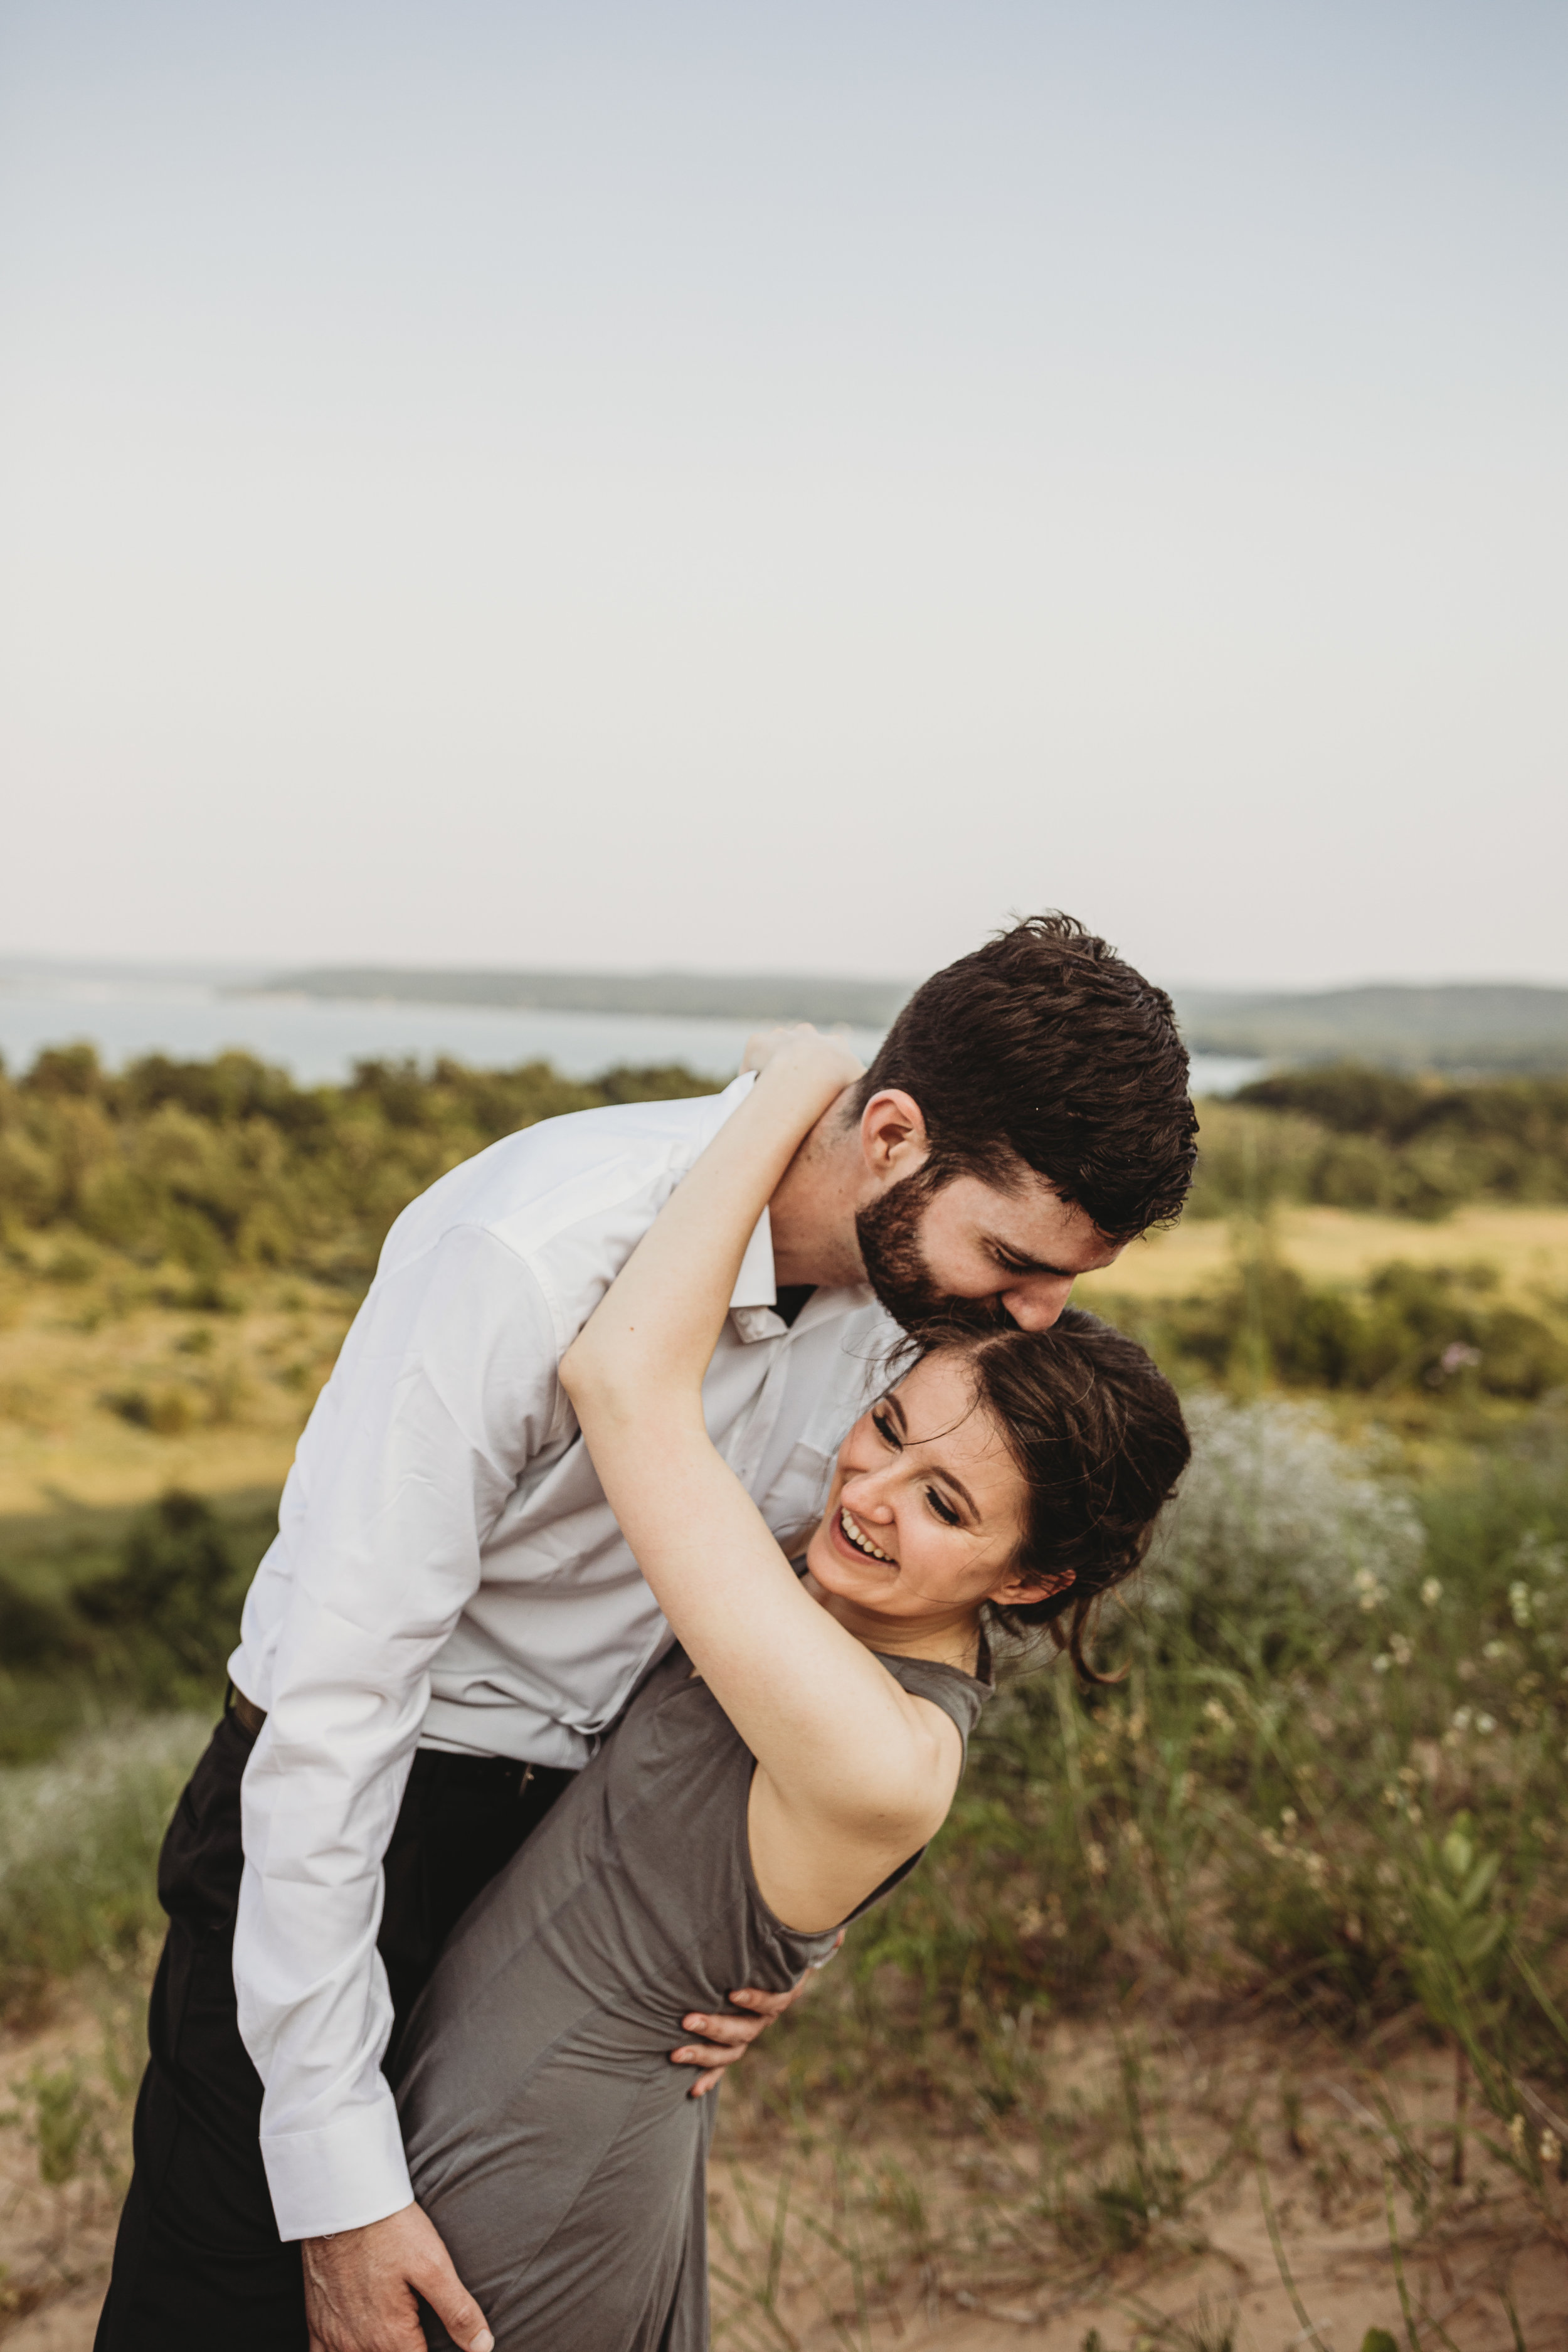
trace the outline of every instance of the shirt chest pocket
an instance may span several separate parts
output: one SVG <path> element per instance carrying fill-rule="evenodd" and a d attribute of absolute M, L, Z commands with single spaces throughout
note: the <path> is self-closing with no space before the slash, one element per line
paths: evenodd
<path fill-rule="evenodd" d="M 782 1540 L 808 1532 L 822 1516 L 837 1454 L 805 1440 L 795 1444 L 782 1468 L 759 1504 L 771 1530 Z"/>

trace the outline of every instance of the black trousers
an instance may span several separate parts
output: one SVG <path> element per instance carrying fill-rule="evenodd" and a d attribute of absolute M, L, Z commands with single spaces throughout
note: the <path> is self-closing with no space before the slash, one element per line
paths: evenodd
<path fill-rule="evenodd" d="M 254 1736 L 226 1713 L 180 1800 L 159 1860 L 158 1894 L 170 1923 L 150 2002 L 148 2063 L 133 2119 L 133 2175 L 119 2227 L 110 2287 L 98 2328 L 95 2352 L 304 2352 L 307 2346 L 300 2247 L 279 2239 L 258 2140 L 262 2084 L 238 2033 L 231 1954 L 242 1864 L 239 1790 Z M 385 1902 L 379 1940 L 395 2007 L 395 2039 L 431 1971 L 445 1938 L 479 1892 L 520 1847 L 573 1776 L 566 1772 L 418 1750 L 385 1859 Z"/>

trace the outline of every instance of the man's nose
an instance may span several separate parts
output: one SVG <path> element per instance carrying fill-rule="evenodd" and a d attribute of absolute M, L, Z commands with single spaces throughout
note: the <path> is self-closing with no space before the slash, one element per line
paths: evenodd
<path fill-rule="evenodd" d="M 1003 1294 L 1003 1302 L 1016 1326 L 1027 1331 L 1042 1331 L 1053 1327 L 1069 1298 L 1073 1285 L 1072 1276 L 1040 1276 L 1017 1286 Z"/>

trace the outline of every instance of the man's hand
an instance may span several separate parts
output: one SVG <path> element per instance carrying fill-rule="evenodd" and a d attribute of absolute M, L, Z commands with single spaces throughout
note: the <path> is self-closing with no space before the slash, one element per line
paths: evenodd
<path fill-rule="evenodd" d="M 777 1995 L 744 1988 L 731 1993 L 730 2000 L 751 2013 L 736 2017 L 690 2012 L 681 2020 L 684 2031 L 704 2038 L 682 2045 L 671 2053 L 672 2063 L 702 2068 L 689 2095 L 699 2099 L 719 2084 L 725 2070 L 739 2061 L 766 2025 L 798 2000 L 816 1971 L 814 1967 L 788 1991 Z M 844 1939 L 841 1930 L 833 1948 L 837 1952 Z"/>
<path fill-rule="evenodd" d="M 469 2352 L 493 2352 L 493 2337 L 477 2304 L 460 2283 L 438 2232 L 416 2203 L 388 2217 L 361 2228 L 302 2241 L 304 2287 L 310 2352 L 426 2352 L 416 2296 L 424 2297 L 457 2344 Z"/>

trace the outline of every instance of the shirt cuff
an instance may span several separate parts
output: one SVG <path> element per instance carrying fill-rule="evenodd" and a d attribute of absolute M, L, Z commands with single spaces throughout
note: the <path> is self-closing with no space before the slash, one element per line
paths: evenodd
<path fill-rule="evenodd" d="M 358 2228 L 388 2217 L 415 2201 L 392 2092 L 383 2084 L 383 2095 L 373 2104 L 358 2105 L 317 2129 L 261 2137 L 260 2147 L 279 2235 L 285 2242 Z"/>

